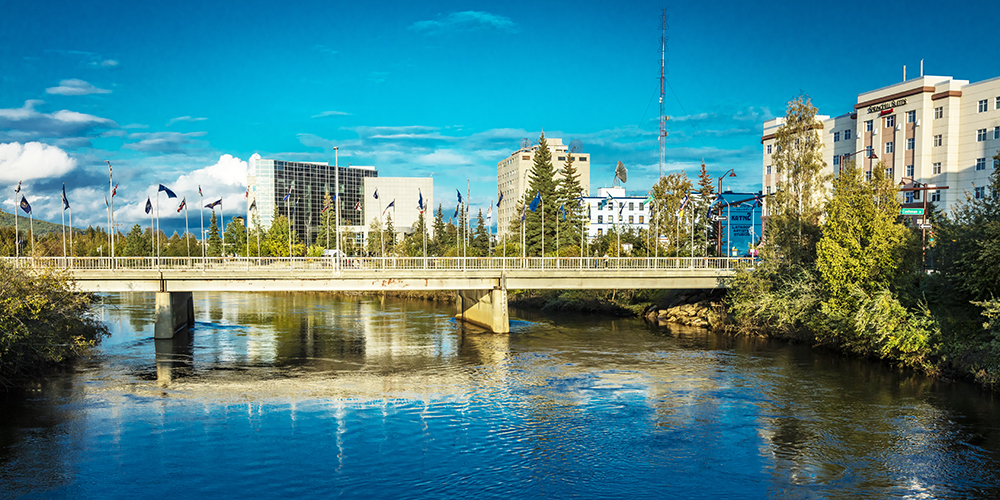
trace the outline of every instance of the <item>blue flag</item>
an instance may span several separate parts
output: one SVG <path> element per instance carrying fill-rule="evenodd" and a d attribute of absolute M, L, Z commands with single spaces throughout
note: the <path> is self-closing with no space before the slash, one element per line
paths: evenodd
<path fill-rule="evenodd" d="M 458 202 L 460 205 L 463 201 L 460 191 L 456 188 L 456 190 L 458 198 Z"/>
<path fill-rule="evenodd" d="M 64 206 L 64 210 L 70 208 L 70 205 L 66 196 L 65 187 L 65 183 L 63 183 L 62 190 L 62 199 Z"/>
<path fill-rule="evenodd" d="M 392 200 L 389 205 L 387 205 L 383 211 L 383 215 L 384 215 L 386 211 L 390 208 L 394 207 L 394 204 L 395 200 Z"/>
<path fill-rule="evenodd" d="M 497 207 L 499 208 L 501 201 L 502 203 L 503 197 L 503 193 L 501 192 L 500 191 L 497 203 Z"/>
<path fill-rule="evenodd" d="M 418 210 L 422 213 L 425 209 L 423 200 L 422 196 L 422 192 L 418 189 Z"/>
<path fill-rule="evenodd" d="M 378 193 L 376 188 L 373 194 L 373 198 L 378 199 Z"/>
<path fill-rule="evenodd" d="M 149 197 L 147 197 L 147 202 L 145 206 L 145 213 L 148 214 L 152 211 L 152 204 Z"/>
<path fill-rule="evenodd" d="M 520 219 L 522 223 L 525 221 L 525 215 L 526 215 L 524 206 L 522 206 L 522 210 L 521 219 Z"/>
<path fill-rule="evenodd" d="M 455 212 L 453 216 L 453 218 L 457 218 L 459 213 L 459 206 L 456 206 Z"/>
<path fill-rule="evenodd" d="M 221 198 L 215 202 L 210 203 L 204 206 L 207 208 L 213 209 L 217 206 L 222 204 L 222 200 Z"/>
<path fill-rule="evenodd" d="M 566 221 L 566 213 L 564 208 L 561 204 L 559 208 L 562 216 L 562 220 Z"/>
<path fill-rule="evenodd" d="M 159 184 L 159 187 L 158 192 L 164 192 L 167 194 L 168 198 L 176 198 L 176 194 L 171 190 L 162 184 Z"/>
<path fill-rule="evenodd" d="M 534 198 L 530 203 L 529 207 L 528 207 L 532 212 L 536 211 L 542 199 L 540 193 L 541 192 L 537 192 L 535 197 Z"/>
<path fill-rule="evenodd" d="M 31 214 L 31 207 L 26 199 L 22 194 L 22 199 L 20 203 L 20 208 L 28 214 Z"/>

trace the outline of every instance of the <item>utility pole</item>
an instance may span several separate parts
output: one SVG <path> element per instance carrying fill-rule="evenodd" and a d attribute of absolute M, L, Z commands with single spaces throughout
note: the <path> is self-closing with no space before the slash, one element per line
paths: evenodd
<path fill-rule="evenodd" d="M 666 9 L 661 10 L 661 63 L 660 86 L 659 109 L 660 107 L 659 122 L 660 127 L 659 134 L 659 178 L 663 178 L 663 165 L 665 161 L 665 140 L 667 136 L 666 125 L 667 118 L 665 115 L 664 101 L 665 93 L 665 61 L 666 38 L 665 34 L 666 26 Z"/>

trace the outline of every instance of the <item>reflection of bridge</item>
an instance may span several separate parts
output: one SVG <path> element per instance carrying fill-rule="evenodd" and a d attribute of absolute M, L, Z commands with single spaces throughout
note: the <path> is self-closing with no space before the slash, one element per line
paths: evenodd
<path fill-rule="evenodd" d="M 376 291 L 399 290 L 413 291 L 458 290 L 459 318 L 487 327 L 496 332 L 507 332 L 506 289 L 515 289 L 689 289 L 722 287 L 720 279 L 731 275 L 735 269 L 751 265 L 752 259 L 659 257 L 655 258 L 471 258 L 454 257 L 316 258 L 168 258 L 126 257 L 110 258 L 85 257 L 81 258 L 4 258 L 15 266 L 36 269 L 49 268 L 64 269 L 82 291 L 103 292 L 157 292 L 158 319 L 161 314 L 174 317 L 173 323 L 178 325 L 194 314 L 189 310 L 190 293 L 196 291 Z M 158 320 L 157 337 L 162 336 Z"/>

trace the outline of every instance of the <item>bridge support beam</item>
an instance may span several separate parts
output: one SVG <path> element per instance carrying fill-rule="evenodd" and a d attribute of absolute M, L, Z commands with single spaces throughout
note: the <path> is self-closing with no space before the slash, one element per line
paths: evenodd
<path fill-rule="evenodd" d="M 458 311 L 456 318 L 488 329 L 495 333 L 510 333 L 506 288 L 498 286 L 491 290 L 459 290 L 457 303 Z"/>
<path fill-rule="evenodd" d="M 155 300 L 155 316 L 154 339 L 172 339 L 179 329 L 193 327 L 194 323 L 193 297 L 191 292 L 157 292 Z"/>

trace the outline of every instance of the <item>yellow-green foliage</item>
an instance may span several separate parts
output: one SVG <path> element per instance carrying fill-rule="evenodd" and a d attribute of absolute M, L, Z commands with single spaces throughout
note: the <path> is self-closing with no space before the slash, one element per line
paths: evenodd
<path fill-rule="evenodd" d="M 61 362 L 79 353 L 85 348 L 91 346 L 108 333 L 106 327 L 90 315 L 91 297 L 73 291 L 70 281 L 57 271 L 49 270 L 31 274 L 0 261 L 0 386 L 8 386 L 25 376 L 35 373 L 48 364 Z"/>

